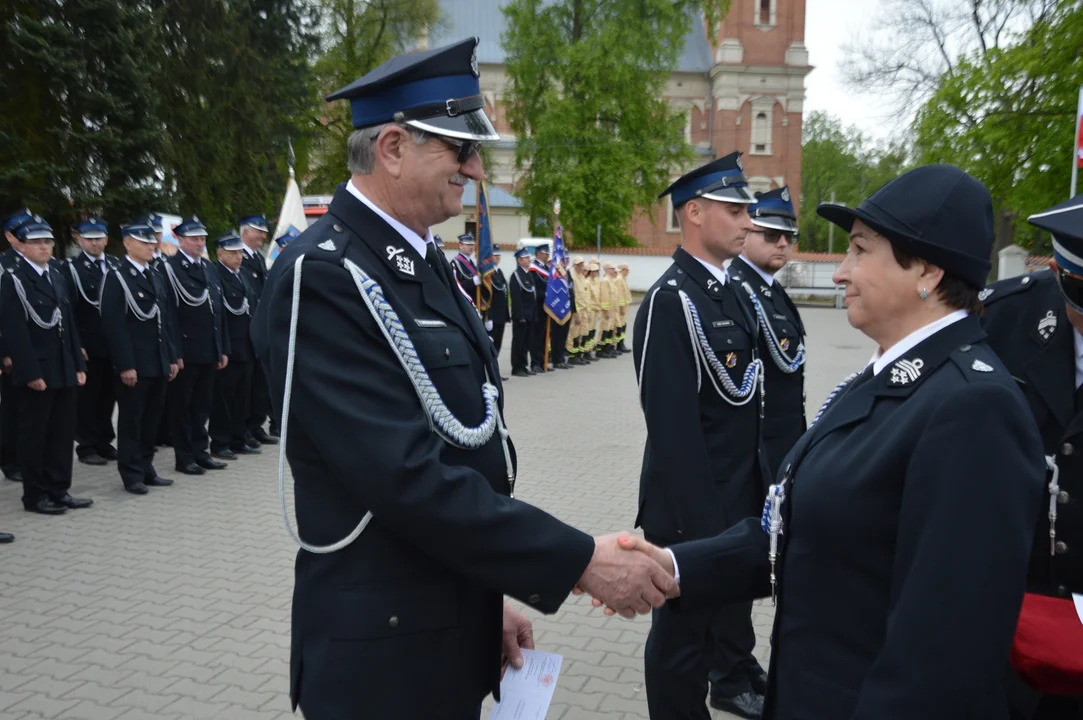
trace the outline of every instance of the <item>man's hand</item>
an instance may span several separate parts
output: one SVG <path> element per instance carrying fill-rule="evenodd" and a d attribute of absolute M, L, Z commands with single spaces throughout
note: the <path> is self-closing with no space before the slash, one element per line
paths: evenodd
<path fill-rule="evenodd" d="M 620 537 L 631 537 L 626 533 L 596 538 L 594 555 L 576 586 L 627 619 L 637 614 L 645 614 L 665 603 L 666 597 L 677 590 L 672 575 L 672 568 L 668 571 L 645 552 L 634 553 L 623 550 L 618 543 Z"/>
<path fill-rule="evenodd" d="M 184 363 L 183 358 L 178 358 L 177 360 L 178 372 L 184 370 Z"/>
<path fill-rule="evenodd" d="M 10 374 L 12 369 L 12 361 L 10 356 L 5 356 L 2 360 L 2 371 L 6 374 Z"/>
<path fill-rule="evenodd" d="M 168 378 L 168 382 L 173 381 L 177 375 L 179 371 L 179 367 L 177 363 L 170 363 L 170 373 Z"/>
<path fill-rule="evenodd" d="M 86 382 L 86 373 L 78 370 L 76 374 L 78 386 L 84 386 Z"/>
<path fill-rule="evenodd" d="M 502 654 L 501 679 L 509 665 L 517 669 L 522 668 L 524 661 L 521 649 L 534 649 L 535 645 L 531 620 L 505 602 L 503 609 Z"/>
<path fill-rule="evenodd" d="M 222 355 L 220 360 L 217 366 L 217 370 L 221 370 L 225 368 L 228 364 L 228 356 Z"/>
<path fill-rule="evenodd" d="M 46 384 L 42 377 L 34 380 L 27 383 L 27 387 L 33 390 L 41 392 L 47 389 Z"/>
<path fill-rule="evenodd" d="M 129 369 L 121 372 L 119 376 L 123 384 L 129 387 L 133 387 L 137 384 L 138 378 L 136 369 Z"/>

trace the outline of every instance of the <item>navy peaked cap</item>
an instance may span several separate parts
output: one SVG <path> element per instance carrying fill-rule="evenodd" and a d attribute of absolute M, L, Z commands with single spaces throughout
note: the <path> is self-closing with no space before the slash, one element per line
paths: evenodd
<path fill-rule="evenodd" d="M 754 199 L 747 186 L 747 182 L 743 175 L 743 168 L 739 152 L 733 152 L 693 170 L 679 178 L 657 197 L 661 198 L 671 194 L 673 207 L 678 207 L 690 200 L 701 198 L 725 202 L 744 204 L 754 203 Z"/>
<path fill-rule="evenodd" d="M 888 239 L 901 250 L 937 266 L 957 276 L 972 287 L 983 288 L 991 268 L 990 257 L 994 239 L 991 195 L 982 183 L 959 168 L 951 165 L 929 165 L 914 169 L 890 181 L 854 208 L 828 203 L 820 204 L 817 209 L 819 215 L 849 232 L 855 220 L 861 221 Z"/>
<path fill-rule="evenodd" d="M 95 217 L 90 217 L 85 220 L 75 223 L 70 230 L 86 239 L 97 239 L 106 238 L 108 234 L 108 227 L 105 221 Z"/>
<path fill-rule="evenodd" d="M 774 229 L 786 233 L 797 235 L 798 231 L 797 219 L 787 185 L 777 189 L 766 192 L 756 194 L 756 202 L 747 209 L 754 225 L 768 229 Z"/>
<path fill-rule="evenodd" d="M 1054 256 L 1058 266 L 1078 276 L 1083 277 L 1083 194 L 1079 194 L 1071 199 L 1042 212 L 1029 217 L 1027 222 L 1053 234 L 1053 244 Z"/>

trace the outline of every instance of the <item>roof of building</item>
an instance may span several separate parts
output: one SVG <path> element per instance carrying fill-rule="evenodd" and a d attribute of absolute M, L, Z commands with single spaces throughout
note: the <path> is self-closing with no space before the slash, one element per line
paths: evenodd
<path fill-rule="evenodd" d="M 495 208 L 522 208 L 522 203 L 518 198 L 506 191 L 496 186 L 489 184 L 486 189 L 489 206 Z M 462 200 L 463 206 L 476 206 L 476 183 L 470 182 L 465 185 Z"/>
<path fill-rule="evenodd" d="M 472 36 L 477 36 L 480 40 L 477 50 L 478 64 L 504 64 L 505 56 L 501 43 L 501 36 L 505 29 L 505 17 L 502 10 L 509 0 L 440 0 L 443 22 L 430 33 L 429 47 L 437 47 Z M 705 25 L 699 16 L 689 16 L 689 26 L 677 67 L 677 72 L 706 73 L 713 65 L 712 53 L 708 41 Z"/>

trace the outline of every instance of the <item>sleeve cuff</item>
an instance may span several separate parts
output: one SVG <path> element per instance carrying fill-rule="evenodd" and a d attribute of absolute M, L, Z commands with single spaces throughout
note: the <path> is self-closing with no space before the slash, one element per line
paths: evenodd
<path fill-rule="evenodd" d="M 672 550 L 666 547 L 665 550 L 670 556 L 673 565 L 674 571 L 674 579 L 677 585 L 680 586 L 680 574 L 678 565 L 676 557 Z"/>

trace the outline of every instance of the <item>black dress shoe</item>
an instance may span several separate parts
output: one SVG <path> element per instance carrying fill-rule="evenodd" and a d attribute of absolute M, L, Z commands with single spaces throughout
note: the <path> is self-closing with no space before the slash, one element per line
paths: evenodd
<path fill-rule="evenodd" d="M 207 470 L 219 470 L 227 468 L 227 463 L 217 461 L 209 456 L 205 458 L 197 458 L 195 462 L 200 467 Z"/>
<path fill-rule="evenodd" d="M 173 485 L 174 481 L 170 479 L 163 478 L 156 475 L 153 478 L 145 479 L 142 484 L 146 486 L 161 487 L 165 487 Z"/>
<path fill-rule="evenodd" d="M 194 462 L 190 462 L 185 464 L 176 464 L 175 469 L 179 472 L 190 475 L 202 475 L 206 472 L 202 467 Z"/>
<path fill-rule="evenodd" d="M 231 447 L 231 451 L 236 455 L 240 455 L 261 454 L 261 449 L 258 447 L 252 448 L 246 445 L 236 445 Z"/>
<path fill-rule="evenodd" d="M 508 381 L 509 379 L 509 378 L 505 376 L 501 376 L 501 381 Z"/>
<path fill-rule="evenodd" d="M 130 493 L 140 495 L 146 495 L 149 491 L 147 485 L 142 482 L 137 482 L 130 485 L 125 485 L 125 490 Z"/>
<path fill-rule="evenodd" d="M 93 505 L 93 500 L 88 498 L 75 498 L 67 493 L 62 494 L 64 495 L 53 498 L 54 502 L 69 509 L 83 509 L 88 508 Z"/>
<path fill-rule="evenodd" d="M 217 458 L 224 460 L 233 460 L 237 459 L 237 454 L 229 448 L 224 448 L 224 449 L 212 451 L 212 455 Z"/>
<path fill-rule="evenodd" d="M 254 439 L 261 444 L 271 445 L 278 444 L 278 438 L 269 434 L 261 428 L 256 430 L 253 434 Z"/>
<path fill-rule="evenodd" d="M 96 466 L 103 466 L 107 464 L 107 460 L 99 455 L 95 452 L 91 452 L 84 456 L 79 456 L 79 462 L 89 465 Z"/>
<path fill-rule="evenodd" d="M 245 441 L 245 447 L 258 450 L 262 445 L 253 437 L 250 434 Z"/>
<path fill-rule="evenodd" d="M 561 362 L 555 366 L 555 368 L 560 369 L 569 369 L 572 367 L 566 362 Z"/>
<path fill-rule="evenodd" d="M 40 499 L 35 503 L 23 506 L 28 512 L 32 512 L 49 515 L 57 515 L 65 513 L 67 509 L 66 505 L 59 504 L 46 497 Z"/>
<path fill-rule="evenodd" d="M 710 707 L 752 720 L 757 720 L 762 717 L 764 706 L 764 696 L 750 690 L 733 697 L 722 697 L 712 694 L 710 698 Z"/>
<path fill-rule="evenodd" d="M 9 533 L 0 532 L 0 544 L 6 544 L 14 542 L 15 536 Z"/>
<path fill-rule="evenodd" d="M 532 374 L 525 370 L 516 370 L 512 372 L 512 376 L 517 377 L 530 377 Z"/>
<path fill-rule="evenodd" d="M 17 482 L 21 483 L 23 479 L 21 471 L 14 471 L 9 474 L 5 474 L 6 479 L 13 482 Z"/>
<path fill-rule="evenodd" d="M 117 460 L 118 456 L 117 450 L 111 445 L 107 445 L 98 452 L 99 455 L 107 460 L 112 461 Z"/>

